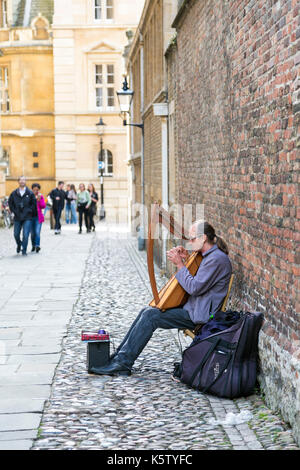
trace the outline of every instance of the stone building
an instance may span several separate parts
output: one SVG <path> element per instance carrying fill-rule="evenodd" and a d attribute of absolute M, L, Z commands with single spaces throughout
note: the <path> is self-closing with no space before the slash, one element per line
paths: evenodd
<path fill-rule="evenodd" d="M 44 192 L 50 189 L 55 183 L 54 112 L 53 64 L 51 29 L 53 10 L 53 2 L 49 0 L 33 0 L 29 3 L 24 0 L 0 0 L 0 62 L 1 140 L 0 175 L 2 196 L 11 192 L 16 187 L 18 177 L 24 173 L 27 177 L 29 186 L 33 181 L 39 181 Z M 3 183 L 6 176 L 6 184 Z"/>
<path fill-rule="evenodd" d="M 173 24 L 177 34 L 176 43 L 170 47 L 166 56 L 169 72 L 169 98 L 175 102 L 176 198 L 179 203 L 204 203 L 205 216 L 228 243 L 235 276 L 232 306 L 239 309 L 264 312 L 265 320 L 259 341 L 261 365 L 260 382 L 268 404 L 283 415 L 284 419 L 292 425 L 295 437 L 300 443 L 300 334 L 299 311 L 299 241 L 300 237 L 299 206 L 299 127 L 300 120 L 299 35 L 299 2 L 292 0 L 268 0 L 264 2 L 213 0 L 209 2 L 186 0 L 180 2 L 180 8 Z"/>
<path fill-rule="evenodd" d="M 103 161 L 104 203 L 108 221 L 126 221 L 128 210 L 128 191 L 127 134 L 120 118 L 115 91 L 121 87 L 124 68 L 123 50 L 126 44 L 126 32 L 135 30 L 145 0 L 0 0 L 0 74 L 2 105 L 1 133 L 3 150 L 0 165 L 0 188 L 4 188 L 3 180 L 6 175 L 6 193 L 10 194 L 20 174 L 25 174 L 29 185 L 34 181 L 40 181 L 45 194 L 60 180 L 78 185 L 82 182 L 86 184 L 93 183 L 99 194 L 100 186 L 99 160 Z M 102 154 L 100 150 L 100 138 L 97 132 L 100 115 L 105 123 L 104 129 Z"/>
<path fill-rule="evenodd" d="M 104 203 L 107 221 L 126 221 L 128 212 L 128 195 L 127 134 L 119 115 L 116 92 L 121 86 L 125 70 L 124 66 L 123 51 L 127 41 L 126 32 L 131 30 L 135 31 L 141 12 L 144 0 L 66 0 L 62 1 L 54 0 L 53 35 L 55 118 L 55 166 L 56 178 L 73 183 L 77 186 L 82 182 L 86 184 L 93 183 L 98 191 L 100 182 L 98 166 L 98 160 L 104 160 Z M 102 156 L 100 150 L 100 139 L 97 133 L 97 125 L 101 116 L 105 124 L 104 128 Z"/>
<path fill-rule="evenodd" d="M 130 156 L 132 189 L 131 196 L 131 204 L 141 203 L 147 207 L 149 213 L 153 202 L 158 201 L 166 207 L 170 204 L 169 194 L 168 140 L 168 116 L 166 63 L 164 59 L 164 54 L 174 33 L 171 23 L 177 11 L 177 0 L 146 0 L 137 31 L 132 41 L 126 63 L 130 79 L 130 85 L 134 92 L 132 111 L 130 118 L 131 122 L 144 124 L 144 132 L 142 136 L 140 128 L 132 127 L 130 134 Z M 135 218 L 136 212 L 133 208 L 132 217 Z M 173 195 L 173 190 L 171 196 L 171 204 Z M 156 257 L 160 257 L 157 252 Z"/>

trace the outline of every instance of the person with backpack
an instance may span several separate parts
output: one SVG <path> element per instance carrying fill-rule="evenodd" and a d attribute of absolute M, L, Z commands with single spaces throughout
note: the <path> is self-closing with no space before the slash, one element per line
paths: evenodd
<path fill-rule="evenodd" d="M 61 220 L 62 211 L 64 210 L 65 202 L 66 195 L 64 189 L 63 191 L 64 186 L 64 182 L 63 181 L 59 181 L 58 186 L 52 190 L 49 195 L 52 201 L 52 205 L 53 213 L 55 220 L 54 234 L 60 234 L 61 232 L 61 225 L 60 218 Z"/>
<path fill-rule="evenodd" d="M 231 263 L 229 258 L 227 245 L 221 238 L 217 236 L 214 229 L 208 222 L 196 221 L 189 230 L 189 242 L 191 250 L 201 252 L 203 259 L 194 277 L 183 264 L 188 255 L 188 251 L 182 246 L 171 249 L 168 253 L 168 258 L 177 268 L 176 278 L 185 291 L 190 295 L 184 306 L 168 309 L 163 312 L 157 308 L 149 306 L 141 310 L 128 332 L 107 365 L 100 367 L 92 367 L 89 372 L 101 375 L 130 375 L 133 364 L 148 342 L 157 328 L 168 329 L 189 329 L 194 330 L 197 324 L 205 324 L 213 314 L 219 310 L 227 293 L 232 271 Z"/>
<path fill-rule="evenodd" d="M 32 224 L 32 219 L 37 216 L 37 207 L 35 195 L 33 193 L 26 185 L 26 178 L 23 176 L 18 179 L 19 187 L 10 194 L 8 202 L 10 211 L 14 214 L 14 235 L 17 245 L 17 254 L 22 251 L 22 255 L 26 256 L 29 236 Z M 21 231 L 24 234 L 21 241 Z"/>

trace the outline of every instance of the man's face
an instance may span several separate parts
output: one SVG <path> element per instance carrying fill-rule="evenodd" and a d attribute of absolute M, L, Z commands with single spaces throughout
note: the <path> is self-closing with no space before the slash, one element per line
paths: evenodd
<path fill-rule="evenodd" d="M 192 226 L 189 231 L 189 236 L 188 249 L 189 249 L 193 251 L 200 251 L 203 247 L 205 240 L 206 236 L 203 234 L 199 236 L 198 234 L 197 236 L 196 227 L 194 226 Z"/>
<path fill-rule="evenodd" d="M 24 178 L 20 178 L 19 181 L 19 186 L 22 190 L 26 185 L 26 179 Z"/>
<path fill-rule="evenodd" d="M 58 187 L 61 191 L 64 187 L 64 183 L 60 183 L 62 184 L 58 185 Z"/>

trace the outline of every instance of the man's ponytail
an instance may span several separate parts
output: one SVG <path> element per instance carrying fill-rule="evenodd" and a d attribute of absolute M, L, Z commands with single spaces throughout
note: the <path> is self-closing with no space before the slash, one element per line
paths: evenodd
<path fill-rule="evenodd" d="M 216 243 L 219 249 L 228 255 L 229 254 L 229 250 L 227 245 L 224 240 L 220 237 L 216 235 L 215 237 L 216 241 Z"/>

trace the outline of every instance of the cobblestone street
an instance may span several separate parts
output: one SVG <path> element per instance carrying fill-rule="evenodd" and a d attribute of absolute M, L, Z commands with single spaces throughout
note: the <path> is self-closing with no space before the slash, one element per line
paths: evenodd
<path fill-rule="evenodd" d="M 137 252 L 137 242 L 124 233 L 118 235 L 103 223 L 98 225 L 95 234 L 78 236 L 75 230 L 63 233 L 64 245 L 69 238 L 68 254 L 61 250 L 51 249 L 51 266 L 57 263 L 62 274 L 70 261 L 70 253 L 74 252 L 74 260 L 79 247 L 82 252 L 81 259 L 83 276 L 77 296 L 74 289 L 63 289 L 60 297 L 56 297 L 55 307 L 63 313 L 63 307 L 68 302 L 73 305 L 70 320 L 52 362 L 56 367 L 48 393 L 44 398 L 36 434 L 31 436 L 31 448 L 35 450 L 44 449 L 105 449 L 140 450 L 151 449 L 168 450 L 233 449 L 238 450 L 297 449 L 290 429 L 277 415 L 270 411 L 258 395 L 233 400 L 221 399 L 197 392 L 171 379 L 174 362 L 180 359 L 180 345 L 176 331 L 157 331 L 135 364 L 132 377 L 104 377 L 87 374 L 86 355 L 87 345 L 81 341 L 81 330 L 105 328 L 109 331 L 111 338 L 111 352 L 118 344 L 141 308 L 148 304 L 151 299 L 146 269 L 145 253 Z M 10 415 L 1 405 L 0 424 L 0 449 L 10 448 L 14 429 L 5 427 L 5 419 Z M 6 263 L 9 251 L 15 250 L 11 231 L 0 230 L 0 263 Z M 11 354 L 7 349 L 0 364 L 0 405 L 5 393 L 5 375 L 10 376 L 9 367 Z M 39 255 L 28 255 L 28 261 L 38 256 L 47 259 L 49 246 L 59 240 L 46 227 L 43 233 L 44 248 Z M 1 325 L 1 339 L 11 338 L 14 331 L 13 319 L 9 325 L 9 311 L 1 308 L 1 318 L 5 326 Z M 233 425 L 224 420 L 230 413 L 239 414 L 248 411 L 248 421 Z M 55 324 L 47 323 L 48 336 L 54 335 Z M 24 435 L 14 440 L 14 449 L 25 439 Z M 47 271 L 43 271 L 43 285 L 48 284 Z M 179 335 L 183 348 L 187 341 Z M 66 271 L 66 277 L 71 276 L 70 271 Z M 31 431 L 27 425 L 27 435 Z M 36 291 L 42 288 L 37 284 Z"/>

